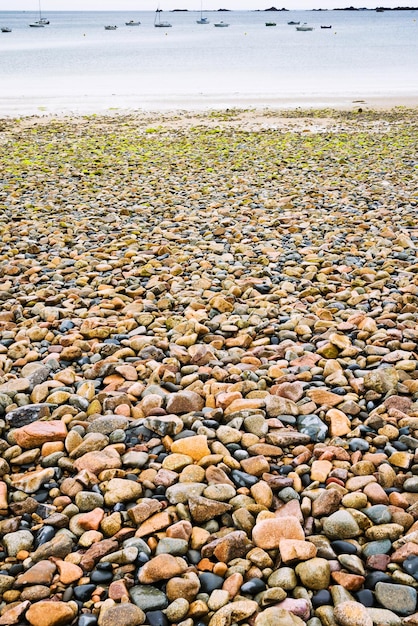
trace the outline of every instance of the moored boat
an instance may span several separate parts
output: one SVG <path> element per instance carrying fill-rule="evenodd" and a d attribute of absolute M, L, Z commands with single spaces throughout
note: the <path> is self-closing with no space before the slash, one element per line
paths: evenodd
<path fill-rule="evenodd" d="M 125 25 L 128 26 L 138 26 L 142 23 L 139 21 L 130 20 L 129 22 L 125 22 Z"/>
<path fill-rule="evenodd" d="M 157 8 L 155 15 L 154 22 L 154 26 L 160 28 L 168 28 L 172 27 L 172 24 L 166 21 L 161 21 L 160 15 L 163 11 L 161 9 Z"/>
<path fill-rule="evenodd" d="M 321 25 L 320 28 L 323 29 L 331 29 L 332 27 L 332 25 Z"/>
<path fill-rule="evenodd" d="M 313 27 L 306 24 L 303 24 L 299 26 L 296 26 L 296 30 L 299 31 L 313 31 L 314 28 Z"/>
<path fill-rule="evenodd" d="M 41 2 L 40 0 L 39 1 L 39 19 L 36 21 L 30 23 L 29 26 L 35 28 L 40 28 L 45 27 L 45 26 L 50 24 L 50 21 L 46 18 L 42 17 Z"/>
<path fill-rule="evenodd" d="M 265 25 L 268 26 L 276 26 L 276 23 L 274 22 L 266 22 Z"/>
<path fill-rule="evenodd" d="M 203 2 L 201 2 L 200 13 L 200 18 L 197 20 L 196 21 L 197 24 L 204 25 L 209 24 L 210 22 L 208 18 L 203 16 L 202 11 L 203 13 Z"/>
<path fill-rule="evenodd" d="M 287 24 L 290 25 L 299 25 L 300 23 L 300 21 L 288 21 Z"/>
<path fill-rule="evenodd" d="M 221 22 L 215 23 L 214 26 L 217 27 L 229 27 L 229 23 L 226 23 L 222 21 Z"/>
<path fill-rule="evenodd" d="M 117 26 L 115 25 L 105 25 L 104 28 L 106 30 L 112 31 L 117 30 Z"/>
<path fill-rule="evenodd" d="M 12 29 L 8 27 L 1 27 L 1 32 L 8 33 L 12 32 Z"/>

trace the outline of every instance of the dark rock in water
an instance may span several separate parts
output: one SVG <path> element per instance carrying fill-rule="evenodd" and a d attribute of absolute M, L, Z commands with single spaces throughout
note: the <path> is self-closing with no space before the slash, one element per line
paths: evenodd
<path fill-rule="evenodd" d="M 357 553 L 358 551 L 356 546 L 349 542 L 341 540 L 336 540 L 331 542 L 331 546 L 337 555 L 346 554 L 352 555 Z"/>
<path fill-rule="evenodd" d="M 325 605 L 333 605 L 331 593 L 327 590 L 324 589 L 317 592 L 312 598 L 312 605 L 314 609 Z"/>
<path fill-rule="evenodd" d="M 133 603 L 145 612 L 151 612 L 164 609 L 168 606 L 168 599 L 164 592 L 154 586 L 148 585 L 136 585 L 129 590 L 130 597 Z"/>
<path fill-rule="evenodd" d="M 365 440 L 357 437 L 352 439 L 349 442 L 349 446 L 350 450 L 355 451 L 359 451 L 364 452 L 368 450 L 369 450 L 369 443 Z"/>
<path fill-rule="evenodd" d="M 49 417 L 53 410 L 57 408 L 57 404 L 43 403 L 37 403 L 39 404 L 26 405 L 13 410 L 6 414 L 6 420 L 9 424 L 11 428 L 18 428 L 27 425 L 44 417 Z"/>
<path fill-rule="evenodd" d="M 240 470 L 232 470 L 231 477 L 235 484 L 239 487 L 250 487 L 256 484 L 259 480 L 258 478 Z"/>
<path fill-rule="evenodd" d="M 409 556 L 404 560 L 402 565 L 405 571 L 412 576 L 417 580 L 418 580 L 418 556 L 412 555 L 410 556 Z"/>
<path fill-rule="evenodd" d="M 262 294 L 266 294 L 270 293 L 271 289 L 271 288 L 269 285 L 265 284 L 257 284 L 259 285 L 254 285 L 254 289 L 258 291 L 258 292 Z"/>
<path fill-rule="evenodd" d="M 8 571 L 8 574 L 11 576 L 16 576 L 24 571 L 24 567 L 23 564 L 19 563 L 12 565 Z"/>
<path fill-rule="evenodd" d="M 96 626 L 97 624 L 97 616 L 90 614 L 85 613 L 85 614 L 80 615 L 78 619 L 78 626 Z"/>
<path fill-rule="evenodd" d="M 204 572 L 199 575 L 199 579 L 201 584 L 201 592 L 209 594 L 216 589 L 221 589 L 224 582 L 223 578 L 219 576 L 209 572 Z"/>
<path fill-rule="evenodd" d="M 45 525 L 38 531 L 35 540 L 34 547 L 37 548 L 41 545 L 49 541 L 55 536 L 56 530 L 53 526 Z"/>
<path fill-rule="evenodd" d="M 99 570 L 93 570 L 90 576 L 90 580 L 94 583 L 98 585 L 106 584 L 110 583 L 113 579 L 113 571 Z"/>
<path fill-rule="evenodd" d="M 75 587 L 74 588 L 74 596 L 76 600 L 79 600 L 84 602 L 90 599 L 92 594 L 95 590 L 97 585 L 93 584 L 82 584 L 84 585 L 79 585 Z"/>
<path fill-rule="evenodd" d="M 374 590 L 377 584 L 381 582 L 384 583 L 392 583 L 392 578 L 388 575 L 383 572 L 377 571 L 373 571 L 366 576 L 364 585 L 366 589 L 370 589 Z"/>
<path fill-rule="evenodd" d="M 49 496 L 49 492 L 46 490 L 40 490 L 34 495 L 34 499 L 37 500 L 38 503 L 41 503 L 46 502 Z"/>
<path fill-rule="evenodd" d="M 165 614 L 161 611 L 148 611 L 146 614 L 146 619 L 147 623 L 151 626 L 169 626 L 169 622 Z"/>
<path fill-rule="evenodd" d="M 255 595 L 266 589 L 266 585 L 261 579 L 257 578 L 253 578 L 241 585 L 240 594 L 246 594 L 254 596 Z"/>
<path fill-rule="evenodd" d="M 309 415 L 298 416 L 297 421 L 298 428 L 299 432 L 309 436 L 312 441 L 317 442 L 324 442 L 328 432 L 328 428 L 326 424 L 317 416 L 312 414 L 307 414 Z"/>
<path fill-rule="evenodd" d="M 373 607 L 375 603 L 374 596 L 372 591 L 368 589 L 363 589 L 359 591 L 354 593 L 354 596 L 358 602 L 360 602 L 364 606 L 369 607 Z"/>

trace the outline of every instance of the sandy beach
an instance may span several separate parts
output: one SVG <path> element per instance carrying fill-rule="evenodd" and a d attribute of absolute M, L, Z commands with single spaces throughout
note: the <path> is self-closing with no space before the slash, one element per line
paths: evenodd
<path fill-rule="evenodd" d="M 157 111 L 96 110 L 92 115 L 65 115 L 69 102 L 13 119 L 14 104 L 8 103 L 0 121 L 0 304 L 0 625 L 157 626 L 306 626 L 404 626 L 418 624 L 418 419 L 417 102 L 360 100 L 340 108 L 288 107 L 265 102 L 262 107 Z"/>

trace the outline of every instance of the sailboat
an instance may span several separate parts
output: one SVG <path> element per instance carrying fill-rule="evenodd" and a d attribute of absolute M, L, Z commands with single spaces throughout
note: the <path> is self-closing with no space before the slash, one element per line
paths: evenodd
<path fill-rule="evenodd" d="M 163 28 L 167 28 L 172 27 L 171 23 L 170 23 L 166 21 L 161 21 L 160 15 L 163 11 L 161 9 L 157 8 L 155 15 L 154 24 L 155 27 Z"/>
<path fill-rule="evenodd" d="M 200 15 L 200 19 L 196 20 L 197 24 L 209 24 L 210 22 L 207 17 L 203 17 L 202 14 L 202 4 L 201 2 Z"/>
<path fill-rule="evenodd" d="M 39 1 L 39 19 L 36 21 L 29 24 L 30 27 L 40 28 L 45 27 L 45 26 L 50 24 L 49 20 L 45 18 L 42 17 L 41 7 L 41 3 L 40 0 Z"/>

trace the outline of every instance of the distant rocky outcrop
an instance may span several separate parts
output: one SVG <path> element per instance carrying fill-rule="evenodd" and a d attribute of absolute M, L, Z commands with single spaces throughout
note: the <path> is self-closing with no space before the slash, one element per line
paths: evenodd
<path fill-rule="evenodd" d="M 335 8 L 331 10 L 338 11 L 375 11 L 379 12 L 392 11 L 418 11 L 418 7 L 393 7 L 395 8 L 389 7 L 377 7 L 373 9 L 365 8 L 358 8 L 352 6 L 344 8 Z"/>

